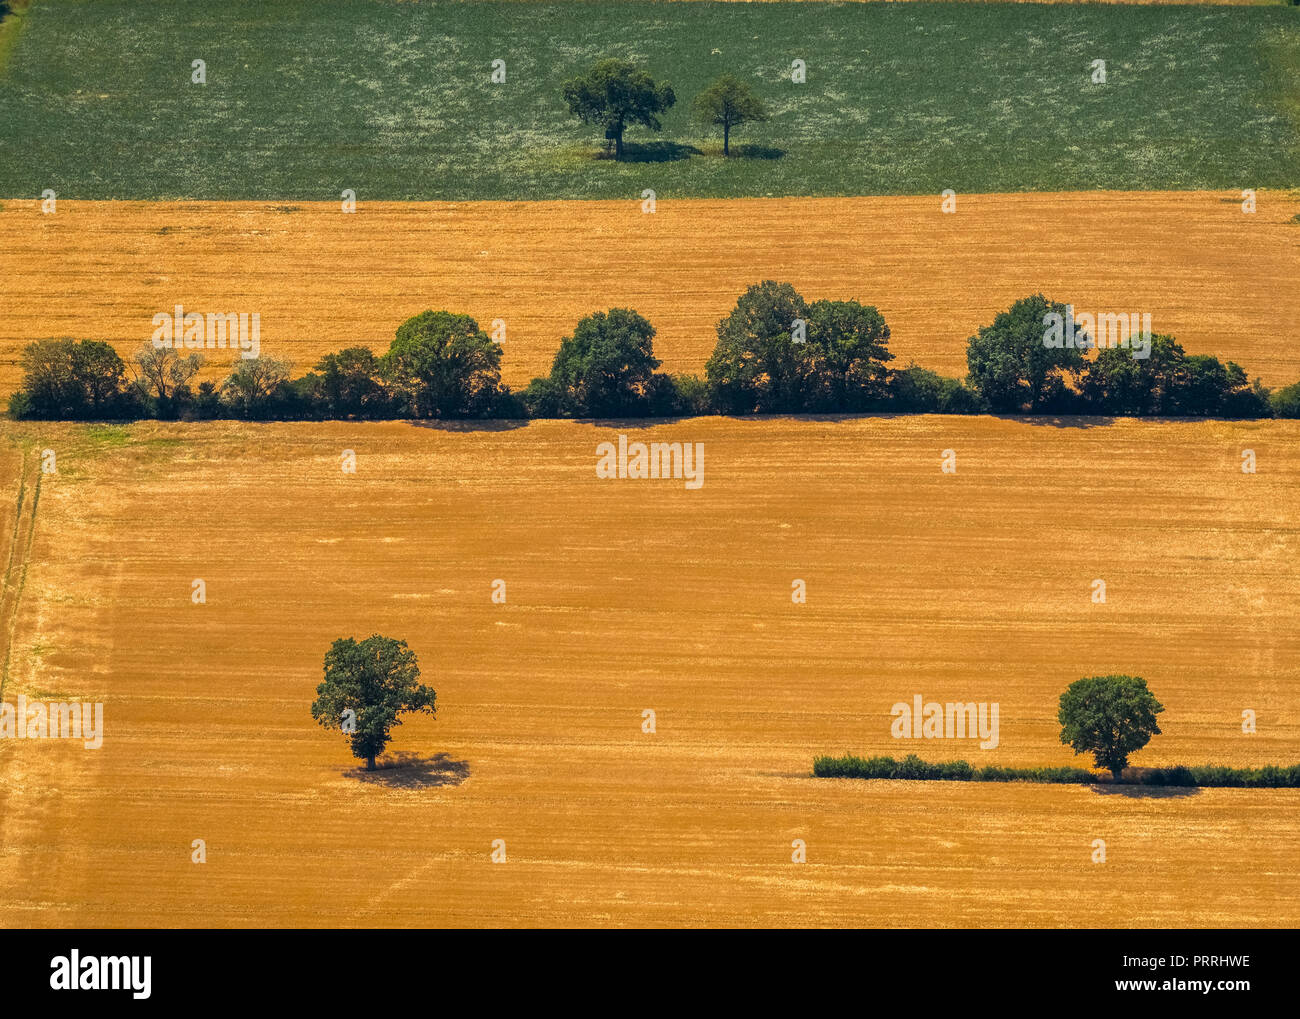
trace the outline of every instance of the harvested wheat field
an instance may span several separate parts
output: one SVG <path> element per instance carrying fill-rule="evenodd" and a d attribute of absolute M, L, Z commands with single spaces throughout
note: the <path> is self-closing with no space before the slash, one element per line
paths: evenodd
<path fill-rule="evenodd" d="M 938 196 L 816 199 L 674 200 L 661 194 L 655 214 L 642 213 L 640 201 L 361 204 L 349 215 L 336 204 L 60 202 L 55 215 L 41 215 L 34 201 L 6 201 L 0 213 L 0 307 L 0 396 L 20 386 L 19 351 L 34 339 L 64 336 L 113 340 L 124 357 L 151 338 L 153 315 L 174 310 L 260 313 L 262 350 L 308 368 L 325 352 L 360 343 L 384 351 L 401 321 L 429 307 L 467 312 L 488 329 L 495 318 L 506 322 L 502 376 L 515 387 L 547 371 L 560 341 L 583 315 L 612 306 L 633 306 L 658 329 L 655 348 L 667 371 L 700 373 L 716 341 L 714 327 L 748 285 L 768 277 L 792 282 L 809 298 L 857 299 L 878 305 L 890 324 L 899 367 L 911 360 L 948 375 L 965 375 L 965 340 L 1018 298 L 1039 291 L 1088 311 L 1150 312 L 1154 331 L 1176 335 L 1187 351 L 1233 359 L 1274 387 L 1300 380 L 1300 289 L 1294 284 L 1300 259 L 1300 199 L 1261 192 L 1256 214 L 1243 214 L 1240 195 L 1162 192 L 960 195 L 956 214 L 942 214 Z M 227 351 L 214 351 L 205 378 L 220 379 L 231 361 Z"/>
<path fill-rule="evenodd" d="M 104 702 L 103 748 L 50 740 L 0 741 L 0 924 L 6 927 L 468 925 L 1293 926 L 1300 920 L 1300 790 L 1130 789 L 811 779 L 812 756 L 845 750 L 1016 765 L 1081 763 L 1057 741 L 1056 698 L 1077 677 L 1119 671 L 1144 676 L 1166 708 L 1158 735 L 1134 765 L 1291 763 L 1300 758 L 1299 422 L 1093 423 L 1068 427 L 989 418 L 910 417 L 834 421 L 701 419 L 623 428 L 634 439 L 704 443 L 704 483 L 597 479 L 595 446 L 618 431 L 570 421 L 475 429 L 390 424 L 7 425 L 1 450 L 6 605 L 22 575 L 5 695 Z M 308 711 L 330 641 L 378 632 L 408 640 L 438 698 L 438 718 L 416 717 L 397 730 L 389 759 L 408 762 L 361 780 L 342 736 L 316 727 Z M 890 705 L 913 697 L 1000 703 L 1000 745 L 890 738 Z M 792 580 L 807 581 L 808 604 L 791 604 Z M 957 451 L 957 474 L 940 473 L 942 450 Z M 37 456 L 49 449 L 58 473 L 38 475 Z M 1258 474 L 1239 470 L 1243 448 L 1256 451 Z M 791 863 L 792 840 L 806 840 L 808 862 Z M 1109 585 L 1106 605 L 1089 599 L 1095 578 Z M 1258 713 L 1258 734 L 1241 733 L 1245 709 Z M 1107 863 L 1089 862 L 1096 838 L 1107 841 Z M 358 454 L 356 475 L 340 470 L 343 449 Z M 207 863 L 191 863 L 193 840 L 206 840 Z M 494 579 L 507 582 L 506 604 L 490 600 Z M 206 604 L 191 603 L 194 579 L 206 582 Z M 495 839 L 505 840 L 506 862 L 490 862 Z M 656 711 L 656 732 L 642 732 L 644 710 Z"/>

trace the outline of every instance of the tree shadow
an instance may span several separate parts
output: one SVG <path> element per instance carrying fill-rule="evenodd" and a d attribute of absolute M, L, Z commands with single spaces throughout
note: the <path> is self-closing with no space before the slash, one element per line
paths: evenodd
<path fill-rule="evenodd" d="M 645 143 L 625 142 L 623 146 L 623 155 L 619 162 L 628 163 L 659 163 L 686 160 L 695 155 L 703 155 L 702 150 L 692 145 L 668 141 L 656 141 Z M 603 150 L 595 158 L 613 160 L 613 154 Z"/>
<path fill-rule="evenodd" d="M 1148 799 L 1181 798 L 1198 795 L 1201 791 L 1200 787 L 1143 785 L 1132 783 L 1094 783 L 1088 787 L 1097 795 L 1122 796 L 1127 798 Z"/>
<path fill-rule="evenodd" d="M 1043 427 L 1086 429 L 1109 426 L 1115 423 L 1116 418 L 1109 416 L 1034 414 L 994 414 L 993 417 L 1001 420 L 1012 421 Z"/>
<path fill-rule="evenodd" d="M 452 760 L 443 752 L 425 759 L 412 752 L 401 751 L 387 755 L 378 762 L 374 771 L 368 770 L 363 766 L 346 770 L 341 774 L 346 778 L 354 778 L 364 783 L 392 788 L 421 789 L 460 785 L 470 776 L 469 762 Z"/>
<path fill-rule="evenodd" d="M 773 146 L 751 143 L 731 145 L 731 158 L 736 158 L 766 160 L 775 160 L 786 156 L 786 150 Z"/>
<path fill-rule="evenodd" d="M 529 419 L 406 419 L 413 427 L 460 433 L 477 432 L 503 432 L 528 427 Z"/>

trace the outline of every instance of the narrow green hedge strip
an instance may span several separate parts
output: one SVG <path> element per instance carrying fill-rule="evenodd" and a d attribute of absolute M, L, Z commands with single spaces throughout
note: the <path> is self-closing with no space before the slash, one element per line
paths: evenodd
<path fill-rule="evenodd" d="M 1069 767 L 1039 768 L 974 767 L 966 761 L 926 762 L 913 754 L 899 760 L 887 756 L 867 758 L 847 754 L 841 757 L 819 756 L 814 759 L 814 777 L 836 778 L 1000 782 L 1028 782 L 1050 784 L 1098 784 L 1107 780 L 1105 776 L 1087 770 Z M 1300 788 L 1300 764 L 1288 766 L 1267 765 L 1259 768 L 1235 768 L 1214 765 L 1137 769 L 1124 784 L 1188 787 Z"/>

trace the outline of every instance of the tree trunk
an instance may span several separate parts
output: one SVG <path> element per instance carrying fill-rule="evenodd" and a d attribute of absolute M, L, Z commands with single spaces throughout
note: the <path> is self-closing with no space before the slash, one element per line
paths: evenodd
<path fill-rule="evenodd" d="M 1118 783 L 1122 781 L 1122 766 L 1118 767 L 1112 766 L 1111 770 L 1114 782 Z"/>
<path fill-rule="evenodd" d="M 622 159 L 623 149 L 623 140 L 621 128 L 615 136 L 615 157 L 616 161 L 620 161 Z"/>
<path fill-rule="evenodd" d="M 375 770 L 375 755 L 369 755 L 367 759 L 367 765 L 366 767 L 369 772 Z"/>
<path fill-rule="evenodd" d="M 729 156 L 729 125 L 724 124 L 724 157 Z"/>

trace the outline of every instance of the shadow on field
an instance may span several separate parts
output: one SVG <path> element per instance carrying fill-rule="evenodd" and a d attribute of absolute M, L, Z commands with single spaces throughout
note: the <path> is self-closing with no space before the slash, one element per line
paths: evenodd
<path fill-rule="evenodd" d="M 411 752 L 396 752 L 386 756 L 378 762 L 375 770 L 370 771 L 362 767 L 347 770 L 342 773 L 344 777 L 357 779 L 362 782 L 392 788 L 419 789 L 461 785 L 469 776 L 470 772 L 468 761 L 455 761 L 442 753 L 426 758 Z"/>
<path fill-rule="evenodd" d="M 770 160 L 780 159 L 786 154 L 786 150 L 777 147 L 751 143 L 731 146 L 731 158 Z"/>
<path fill-rule="evenodd" d="M 1148 786 L 1133 784 L 1097 783 L 1089 786 L 1091 790 L 1100 795 L 1113 796 L 1117 795 L 1136 799 L 1181 798 L 1197 795 L 1202 791 L 1197 787 L 1175 786 Z"/>
<path fill-rule="evenodd" d="M 503 432 L 527 427 L 529 421 L 525 419 L 407 419 L 413 427 L 463 433 L 484 431 L 489 432 Z"/>
<path fill-rule="evenodd" d="M 637 143 L 624 141 L 621 163 L 654 163 L 678 161 L 689 159 L 694 155 L 703 155 L 702 150 L 692 145 L 668 141 L 657 141 L 645 143 Z M 614 159 L 612 152 L 601 151 L 596 159 Z"/>
<path fill-rule="evenodd" d="M 1070 428 L 1087 429 L 1112 425 L 1116 419 L 1110 416 L 1090 416 L 1074 415 L 1062 416 L 1046 414 L 1034 415 L 1030 414 L 1008 415 L 991 415 L 1000 420 L 1012 421 L 1039 426 L 1048 426 L 1058 428 Z"/>

